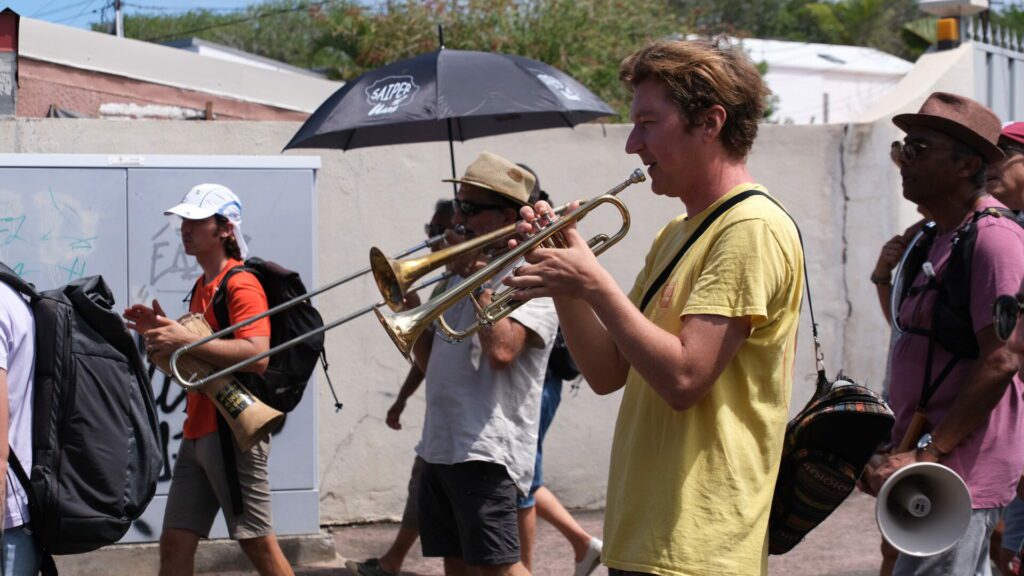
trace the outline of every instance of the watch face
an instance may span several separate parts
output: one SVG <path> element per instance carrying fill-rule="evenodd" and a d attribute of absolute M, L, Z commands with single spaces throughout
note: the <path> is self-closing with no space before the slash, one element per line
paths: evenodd
<path fill-rule="evenodd" d="M 917 449 L 924 449 L 931 441 L 931 437 L 930 433 L 925 433 L 919 440 L 917 444 Z"/>

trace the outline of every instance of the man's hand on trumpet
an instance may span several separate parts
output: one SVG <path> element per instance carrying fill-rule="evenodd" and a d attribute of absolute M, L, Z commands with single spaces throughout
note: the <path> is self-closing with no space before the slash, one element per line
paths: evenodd
<path fill-rule="evenodd" d="M 541 297 L 570 298 L 588 299 L 589 295 L 598 291 L 611 279 L 611 286 L 616 285 L 608 273 L 599 263 L 585 239 L 581 236 L 574 223 L 563 228 L 559 235 L 562 248 L 537 248 L 524 255 L 525 264 L 519 266 L 503 280 L 505 284 L 518 289 L 513 296 L 517 301 Z M 541 201 L 533 207 L 523 207 L 520 212 L 522 219 L 517 225 L 517 232 L 521 238 L 526 238 L 539 232 L 557 219 L 548 203 Z M 572 213 L 580 204 L 574 201 L 566 213 Z M 509 241 L 509 245 L 514 248 L 518 243 L 515 239 Z"/>

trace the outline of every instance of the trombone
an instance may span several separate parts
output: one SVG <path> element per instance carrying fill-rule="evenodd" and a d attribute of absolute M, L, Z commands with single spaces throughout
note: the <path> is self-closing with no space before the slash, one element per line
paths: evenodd
<path fill-rule="evenodd" d="M 208 336 L 179 348 L 172 353 L 170 360 L 170 367 L 174 377 L 181 386 L 187 390 L 197 390 L 207 383 L 234 372 L 251 364 L 293 347 L 303 342 L 368 313 L 387 303 L 383 301 L 364 307 L 319 328 L 273 347 L 264 352 L 222 369 L 210 375 L 194 380 L 185 377 L 181 372 L 178 364 L 181 357 L 196 348 L 211 341 L 232 333 L 261 319 L 292 307 L 313 297 L 347 283 L 371 272 L 372 267 L 366 267 L 327 284 L 309 293 L 303 294 L 271 308 L 264 312 L 222 329 Z M 444 241 L 444 234 L 430 238 L 397 254 L 396 259 L 408 256 L 423 249 L 437 245 Z M 414 286 L 410 286 L 410 291 L 416 291 L 447 279 L 451 274 L 445 273 Z"/>
<path fill-rule="evenodd" d="M 473 299 L 478 311 L 476 321 L 462 331 L 454 329 L 444 320 L 443 313 L 458 301 L 482 288 L 485 284 L 528 252 L 541 245 L 557 245 L 560 241 L 559 234 L 563 228 L 581 219 L 601 205 L 610 204 L 619 210 L 622 221 L 619 231 L 610 236 L 601 234 L 589 239 L 588 244 L 595 255 L 599 255 L 623 238 L 627 234 L 630 224 L 630 214 L 624 203 L 616 195 L 632 184 L 643 182 L 647 179 L 640 169 L 636 169 L 628 178 L 605 193 L 587 201 L 576 210 L 546 226 L 462 281 L 421 306 L 402 312 L 374 310 L 375 314 L 395 344 L 410 362 L 412 347 L 420 335 L 436 321 L 441 332 L 451 341 L 460 341 L 470 336 L 485 325 L 493 325 L 526 302 L 511 300 L 517 289 L 511 288 L 496 294 L 489 306 L 481 306 Z M 515 234 L 514 224 L 477 238 L 434 253 L 426 257 L 402 262 L 389 261 L 375 256 L 375 252 L 371 251 L 371 267 L 387 302 L 401 302 L 402 287 L 411 284 L 418 277 L 454 258 Z M 565 212 L 568 206 L 563 206 L 557 212 Z"/>

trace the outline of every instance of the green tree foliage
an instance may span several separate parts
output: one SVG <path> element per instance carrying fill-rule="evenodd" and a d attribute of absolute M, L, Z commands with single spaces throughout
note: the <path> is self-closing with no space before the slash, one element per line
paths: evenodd
<path fill-rule="evenodd" d="M 434 0 L 430 1 L 388 0 L 372 10 L 326 10 L 320 14 L 320 29 L 324 32 L 318 43 L 318 49 L 336 54 L 340 65 L 333 72 L 337 77 L 349 79 L 369 69 L 397 60 L 438 49 L 437 25 L 443 25 L 446 48 L 519 54 L 547 63 L 567 72 L 600 96 L 623 115 L 628 109 L 629 96 L 617 79 L 618 63 L 633 50 L 651 40 L 679 32 L 679 23 L 663 0 Z"/>
<path fill-rule="evenodd" d="M 196 37 L 304 67 L 323 70 L 333 78 L 348 80 L 367 70 L 401 59 L 438 49 L 438 24 L 444 27 L 446 48 L 514 53 L 548 63 L 572 75 L 625 116 L 628 111 L 629 95 L 616 79 L 620 60 L 646 42 L 680 32 L 680 24 L 665 0 L 388 0 L 370 3 L 354 0 L 274 0 L 229 13 L 196 10 L 172 15 L 154 14 L 130 15 L 125 19 L 126 36 L 155 42 Z"/>

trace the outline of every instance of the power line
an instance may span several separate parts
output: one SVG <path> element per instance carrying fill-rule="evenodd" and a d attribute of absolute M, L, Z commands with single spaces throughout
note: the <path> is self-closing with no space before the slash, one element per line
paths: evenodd
<path fill-rule="evenodd" d="M 40 18 L 40 17 L 58 13 L 73 9 L 81 5 L 91 4 L 96 0 L 84 0 L 56 8 L 50 10 L 37 12 L 32 15 L 33 18 Z"/>
<path fill-rule="evenodd" d="M 169 6 L 151 5 L 123 2 L 121 6 L 126 7 L 137 8 L 143 10 L 185 12 L 193 11 L 216 12 L 244 12 L 251 7 L 238 7 L 234 8 L 222 7 L 201 7 L 175 6 Z"/>
<path fill-rule="evenodd" d="M 324 0 L 320 2 L 314 2 L 289 8 L 274 10 L 228 21 L 182 31 L 177 31 L 173 33 L 159 36 L 144 38 L 142 40 L 151 42 L 165 40 L 182 36 L 186 36 L 200 32 L 265 18 L 275 16 L 307 10 L 313 7 L 320 7 L 340 0 Z"/>
<path fill-rule="evenodd" d="M 47 3 L 40 7 L 38 9 L 34 15 L 33 13 L 33 17 L 35 17 L 39 12 L 44 10 L 53 4 L 56 0 L 49 0 Z"/>
<path fill-rule="evenodd" d="M 106 4 L 105 4 L 98 8 L 88 11 L 89 7 L 93 4 L 99 0 L 88 0 L 87 5 L 80 12 L 73 16 L 67 17 L 58 20 L 52 21 L 55 23 L 61 23 L 76 19 L 86 14 L 93 14 L 101 12 L 105 8 Z"/>

